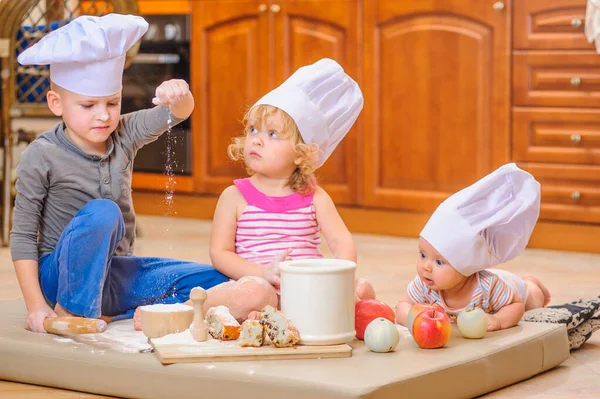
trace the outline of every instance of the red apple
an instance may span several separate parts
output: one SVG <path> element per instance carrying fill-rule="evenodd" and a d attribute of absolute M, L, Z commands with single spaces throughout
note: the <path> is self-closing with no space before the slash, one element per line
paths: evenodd
<path fill-rule="evenodd" d="M 395 315 L 393 310 L 390 306 L 383 302 L 375 299 L 367 299 L 356 302 L 355 307 L 355 323 L 356 337 L 361 340 L 364 339 L 364 333 L 366 328 L 370 322 L 379 317 L 382 317 L 394 323 L 395 321 Z"/>
<path fill-rule="evenodd" d="M 415 317 L 412 328 L 412 334 L 415 341 L 421 348 L 427 349 L 438 348 L 444 346 L 450 338 L 452 329 L 450 320 L 444 312 L 437 310 L 426 310 L 421 312 Z"/>
<path fill-rule="evenodd" d="M 417 303 L 412 305 L 407 314 L 406 326 L 409 332 L 412 334 L 412 328 L 415 317 L 421 312 L 425 310 L 436 310 L 443 311 L 440 305 L 436 304 Z"/>

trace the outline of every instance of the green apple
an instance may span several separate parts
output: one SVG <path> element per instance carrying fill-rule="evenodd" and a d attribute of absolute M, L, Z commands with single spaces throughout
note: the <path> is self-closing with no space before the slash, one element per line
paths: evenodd
<path fill-rule="evenodd" d="M 487 317 L 484 311 L 480 308 L 471 309 L 467 308 L 460 312 L 457 319 L 457 325 L 463 337 L 471 339 L 481 339 L 485 334 L 487 329 L 488 323 Z"/>
<path fill-rule="evenodd" d="M 394 351 L 399 341 L 399 333 L 394 322 L 382 317 L 378 317 L 371 321 L 367 326 L 364 333 L 364 340 L 367 347 L 372 351 L 382 353 Z"/>

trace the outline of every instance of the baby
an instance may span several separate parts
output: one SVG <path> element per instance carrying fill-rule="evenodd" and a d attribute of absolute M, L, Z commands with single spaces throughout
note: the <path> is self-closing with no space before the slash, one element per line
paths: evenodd
<path fill-rule="evenodd" d="M 540 203 L 540 185 L 531 175 L 511 163 L 503 166 L 474 184 L 449 197 L 435 211 L 421 233 L 419 239 L 420 256 L 417 265 L 417 275 L 400 299 L 396 308 L 396 319 L 399 324 L 406 325 L 407 314 L 411 306 L 416 303 L 439 304 L 453 321 L 463 309 L 481 307 L 488 316 L 488 331 L 508 328 L 517 325 L 525 310 L 547 306 L 550 300 L 548 289 L 536 278 L 531 276 L 521 278 L 507 271 L 489 268 L 500 263 L 507 262 L 520 254 L 527 244 L 539 215 Z"/>

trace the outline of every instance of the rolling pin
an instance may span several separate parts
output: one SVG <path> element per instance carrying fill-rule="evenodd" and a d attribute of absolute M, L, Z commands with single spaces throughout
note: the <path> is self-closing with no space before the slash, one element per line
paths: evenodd
<path fill-rule="evenodd" d="M 60 335 L 73 335 L 78 334 L 101 333 L 105 331 L 107 327 L 107 323 L 103 320 L 99 319 L 94 319 L 79 317 L 57 317 L 53 318 L 46 318 L 43 323 L 45 330 L 49 333 Z"/>

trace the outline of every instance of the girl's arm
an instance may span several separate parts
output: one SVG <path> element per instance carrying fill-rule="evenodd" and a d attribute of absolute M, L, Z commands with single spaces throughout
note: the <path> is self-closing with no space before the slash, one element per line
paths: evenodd
<path fill-rule="evenodd" d="M 248 261 L 236 254 L 235 249 L 235 236 L 236 234 L 238 213 L 237 209 L 245 205 L 245 201 L 237 188 L 232 185 L 224 190 L 219 199 L 216 207 L 212 225 L 212 229 L 210 241 L 210 255 L 214 268 L 232 279 L 237 280 L 245 276 L 257 276 L 266 278 L 271 284 L 278 283 L 278 281 L 269 281 L 274 279 L 265 275 L 265 266 Z"/>
<path fill-rule="evenodd" d="M 317 186 L 314 196 L 314 203 L 316 211 L 316 217 L 329 248 L 333 254 L 334 258 L 348 260 L 355 262 L 357 261 L 356 249 L 351 234 L 339 214 L 332 200 L 325 190 Z"/>

